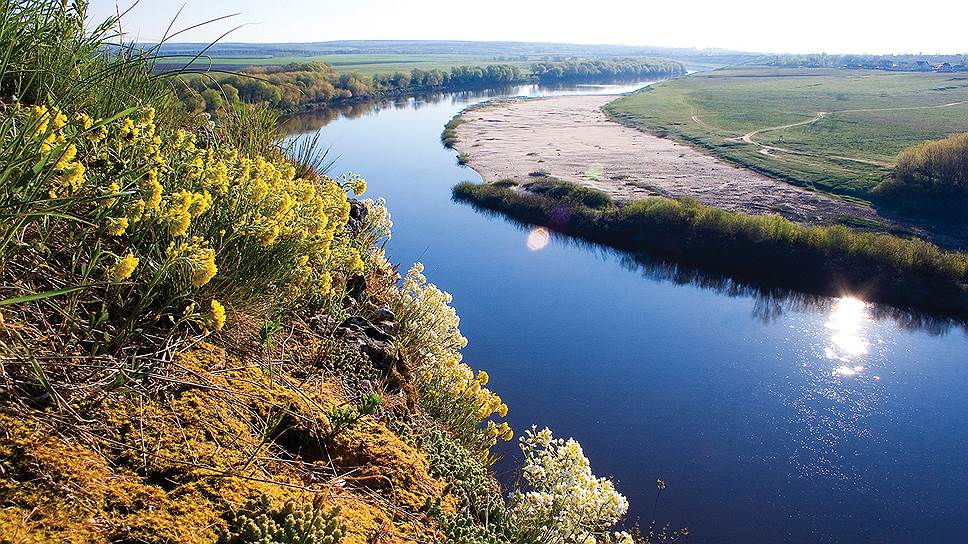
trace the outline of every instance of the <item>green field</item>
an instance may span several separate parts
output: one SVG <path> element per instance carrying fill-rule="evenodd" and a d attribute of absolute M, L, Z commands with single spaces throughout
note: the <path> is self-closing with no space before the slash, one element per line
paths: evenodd
<path fill-rule="evenodd" d="M 426 70 L 436 69 L 449 70 L 455 66 L 471 65 L 506 64 L 529 66 L 535 61 L 527 60 L 496 60 L 494 56 L 475 55 L 423 54 L 419 55 L 403 54 L 330 54 L 315 56 L 277 56 L 255 57 L 212 57 L 197 61 L 199 65 L 209 65 L 228 68 L 240 68 L 250 66 L 272 66 L 298 63 L 319 62 L 329 64 L 342 73 L 356 72 L 368 76 L 400 72 L 409 72 L 415 68 Z M 176 64 L 179 59 L 182 63 L 190 61 L 190 57 L 171 60 L 172 64 Z"/>
<path fill-rule="evenodd" d="M 734 68 L 700 73 L 660 84 L 608 104 L 607 111 L 614 119 L 638 128 L 702 147 L 728 160 L 798 184 L 831 192 L 865 198 L 890 173 L 896 153 L 913 144 L 968 130 L 968 77 L 939 73 L 893 73 L 874 71 L 768 68 Z"/>

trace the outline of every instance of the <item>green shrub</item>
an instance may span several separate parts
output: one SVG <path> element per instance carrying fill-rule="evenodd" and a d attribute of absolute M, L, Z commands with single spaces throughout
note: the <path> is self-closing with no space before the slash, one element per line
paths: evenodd
<path fill-rule="evenodd" d="M 294 501 L 288 501 L 280 508 L 272 507 L 270 498 L 264 494 L 249 501 L 236 512 L 230 512 L 226 517 L 226 528 L 221 531 L 218 540 L 219 544 L 339 544 L 346 532 L 346 528 L 339 520 L 340 510 L 338 506 L 328 510 L 314 504 L 297 505 Z"/>
<path fill-rule="evenodd" d="M 892 178 L 879 185 L 878 190 L 881 194 L 896 198 L 903 198 L 910 202 L 928 202 L 935 207 L 950 208 L 963 215 L 965 205 L 968 201 L 968 133 L 962 133 L 941 140 L 924 142 L 905 149 L 898 155 Z"/>

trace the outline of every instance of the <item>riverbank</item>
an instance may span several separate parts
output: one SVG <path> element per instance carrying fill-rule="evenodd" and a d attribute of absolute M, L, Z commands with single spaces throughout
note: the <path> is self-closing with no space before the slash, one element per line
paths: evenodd
<path fill-rule="evenodd" d="M 750 279 L 773 282 L 785 287 L 831 296 L 857 295 L 866 300 L 888 303 L 917 310 L 937 312 L 963 319 L 968 317 L 968 254 L 947 252 L 921 240 L 855 231 L 842 226 L 803 226 L 777 216 L 753 216 L 706 206 L 692 199 L 677 200 L 660 197 L 647 197 L 631 201 L 616 201 L 602 191 L 543 176 L 520 182 L 509 180 L 479 185 L 464 182 L 453 189 L 455 199 L 526 222 L 630 252 L 648 252 L 690 265 L 707 267 Z"/>
<path fill-rule="evenodd" d="M 647 196 L 692 197 L 707 205 L 737 212 L 756 214 L 776 213 L 796 222 L 807 224 L 835 223 L 845 217 L 861 218 L 868 221 L 886 223 L 872 208 L 863 204 L 832 198 L 736 167 L 684 145 L 611 122 L 601 110 L 615 96 L 580 96 L 502 102 L 475 109 L 453 126 L 453 146 L 459 152 L 469 154 L 469 166 L 480 173 L 486 182 L 523 178 L 536 172 L 604 191 L 616 200 L 630 200 Z"/>

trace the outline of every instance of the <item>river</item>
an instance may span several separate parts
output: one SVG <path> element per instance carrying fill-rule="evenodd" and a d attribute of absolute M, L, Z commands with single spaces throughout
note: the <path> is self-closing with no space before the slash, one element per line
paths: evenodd
<path fill-rule="evenodd" d="M 395 223 L 387 254 L 405 270 L 415 261 L 424 262 L 429 280 L 453 294 L 463 333 L 469 340 L 464 360 L 490 373 L 491 385 L 510 406 L 509 422 L 518 432 L 534 423 L 580 440 L 596 474 L 611 476 L 632 504 L 628 520 L 651 521 L 660 477 L 667 485 L 657 503 L 657 520 L 690 529 L 689 542 L 892 543 L 968 542 L 968 472 L 963 465 L 968 446 L 968 334 L 957 324 L 865 303 L 855 295 L 832 299 L 739 284 L 728 278 L 626 255 L 519 225 L 451 201 L 451 186 L 460 181 L 481 181 L 476 172 L 456 165 L 454 151 L 443 148 L 438 138 L 445 122 L 468 105 L 499 96 L 629 92 L 647 83 L 547 88 L 532 85 L 492 92 L 446 94 L 318 112 L 291 120 L 286 128 L 298 138 L 322 128 L 322 138 L 338 157 L 333 174 L 351 170 L 367 179 L 370 198 L 385 198 Z M 496 466 L 501 479 L 513 479 L 514 449 Z"/>

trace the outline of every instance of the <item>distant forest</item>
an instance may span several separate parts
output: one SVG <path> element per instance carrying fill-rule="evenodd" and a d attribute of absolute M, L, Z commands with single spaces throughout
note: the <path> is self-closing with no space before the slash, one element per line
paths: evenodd
<path fill-rule="evenodd" d="M 968 71 L 968 55 L 915 55 L 911 54 L 897 55 L 846 55 L 807 54 L 803 55 L 778 55 L 771 58 L 766 64 L 771 66 L 864 69 L 910 72 L 963 72 Z"/>
<path fill-rule="evenodd" d="M 215 114 L 241 103 L 262 104 L 287 112 L 345 101 L 407 95 L 421 92 L 490 87 L 537 81 L 544 82 L 582 81 L 660 77 L 674 77 L 687 73 L 681 63 L 663 60 L 636 59 L 634 60 L 584 61 L 549 63 L 536 63 L 529 69 L 507 64 L 480 66 L 457 66 L 447 70 L 434 69 L 430 70 L 414 69 L 408 73 L 380 74 L 369 77 L 358 74 L 340 74 L 331 65 L 315 62 L 250 68 L 238 73 L 209 73 L 183 78 L 185 85 L 179 88 L 180 97 L 190 110 Z"/>

